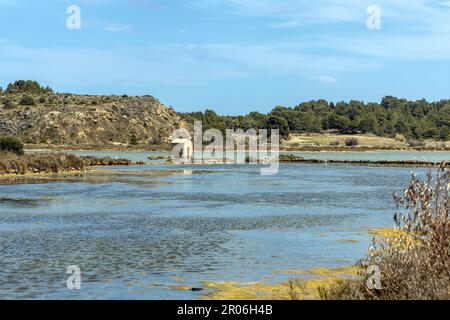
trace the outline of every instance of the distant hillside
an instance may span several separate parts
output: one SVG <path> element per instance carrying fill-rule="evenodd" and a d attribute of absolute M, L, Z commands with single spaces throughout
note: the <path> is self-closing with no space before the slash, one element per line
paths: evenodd
<path fill-rule="evenodd" d="M 139 144 L 156 145 L 167 143 L 174 129 L 178 128 L 180 121 L 178 114 L 171 109 L 163 105 L 156 99 L 150 96 L 137 97 L 119 96 L 89 96 L 69 94 L 56 94 L 49 88 L 42 88 L 36 83 L 31 81 L 19 82 L 10 84 L 6 90 L 0 92 L 0 135 L 10 135 L 19 137 L 24 142 L 28 144 L 40 144 L 47 143 L 55 145 L 100 145 L 104 147 L 119 145 L 135 145 Z"/>
<path fill-rule="evenodd" d="M 182 120 L 190 128 L 195 120 L 203 121 L 204 129 L 215 128 L 220 130 L 240 128 L 246 130 L 250 128 L 279 129 L 283 138 L 289 141 L 294 141 L 293 137 L 304 134 L 331 134 L 346 135 L 365 134 L 394 139 L 412 147 L 424 147 L 423 140 L 444 141 L 450 140 L 450 100 L 431 102 L 425 100 L 411 101 L 386 96 L 380 103 L 365 103 L 358 101 L 332 103 L 324 100 L 305 102 L 293 108 L 276 107 L 268 114 L 252 112 L 244 116 L 221 116 L 210 110 L 180 114 L 162 104 L 152 96 L 135 97 L 121 96 L 92 96 L 54 93 L 50 87 L 42 87 L 38 82 L 21 80 L 8 85 L 5 90 L 0 88 L 0 135 L 18 136 L 27 145 L 66 145 L 74 148 L 91 146 L 105 149 L 117 146 L 141 146 L 145 147 L 166 145 L 173 130 L 179 127 Z M 336 137 L 329 145 L 343 144 Z M 297 141 L 292 143 L 302 144 Z"/>

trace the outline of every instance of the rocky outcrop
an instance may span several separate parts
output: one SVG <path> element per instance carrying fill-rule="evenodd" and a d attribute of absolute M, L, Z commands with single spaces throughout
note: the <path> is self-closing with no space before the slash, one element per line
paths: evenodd
<path fill-rule="evenodd" d="M 133 164 L 131 160 L 118 158 L 114 159 L 109 157 L 103 158 L 99 158 L 92 156 L 80 156 L 79 158 L 83 161 L 86 166 L 129 166 Z M 146 163 L 138 162 L 137 164 L 141 165 Z"/>
<path fill-rule="evenodd" d="M 160 103 L 157 99 L 150 96 L 137 97 L 119 96 L 86 96 L 67 94 L 58 94 L 49 93 L 34 96 L 35 105 L 24 106 L 20 105 L 21 94 L 9 94 L 2 97 L 13 102 L 14 107 L 8 108 L 0 105 L 0 135 L 9 135 L 18 137 L 27 144 L 43 144 L 76 146 L 91 145 L 96 145 L 104 148 L 123 145 L 160 145 L 169 142 L 169 138 L 175 128 L 179 128 L 180 118 L 176 112 Z"/>

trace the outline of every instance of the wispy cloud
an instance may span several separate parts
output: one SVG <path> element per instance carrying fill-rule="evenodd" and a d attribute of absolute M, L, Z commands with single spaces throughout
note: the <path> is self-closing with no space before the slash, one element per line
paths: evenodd
<path fill-rule="evenodd" d="M 375 0 L 324 0 L 318 1 L 296 0 L 194 0 L 202 8 L 227 10 L 228 13 L 247 17 L 264 17 L 268 19 L 268 27 L 280 29 L 285 28 L 299 28 L 314 24 L 347 23 L 358 24 L 359 28 L 354 27 L 342 29 L 339 37 L 333 31 L 306 40 L 309 48 L 322 49 L 352 53 L 360 57 L 369 56 L 392 58 L 430 59 L 450 59 L 450 1 L 410 0 Z M 382 9 L 382 30 L 373 32 L 366 30 L 365 24 L 368 16 L 366 11 L 367 7 L 375 3 Z"/>
<path fill-rule="evenodd" d="M 361 55 L 370 56 L 374 56 L 386 58 L 432 60 L 450 60 L 450 34 L 446 33 L 435 33 L 437 34 L 419 35 L 395 35 L 383 37 L 363 38 L 352 38 L 354 39 L 342 38 L 328 39 L 321 44 L 332 49 L 338 49 Z"/>
<path fill-rule="evenodd" d="M 120 47 L 112 49 L 78 48 L 59 47 L 47 48 L 26 47 L 6 42 L 0 42 L 0 70 L 2 70 L 2 78 L 32 78 L 38 74 L 43 81 L 64 87 L 77 86 L 94 86 L 99 83 L 114 87 L 127 85 L 139 88 L 144 85 L 161 84 L 169 85 L 206 84 L 213 79 L 228 79 L 258 76 L 294 76 L 308 78 L 328 83 L 336 83 L 335 77 L 328 74 L 373 70 L 379 68 L 374 62 L 337 55 L 316 55 L 298 53 L 296 45 L 279 43 L 270 45 L 207 44 L 200 45 L 188 44 L 165 44 L 136 47 Z"/>
<path fill-rule="evenodd" d="M 322 75 L 318 76 L 313 76 L 309 78 L 314 81 L 319 81 L 325 83 L 331 84 L 335 84 L 337 81 L 335 77 L 330 75 Z"/>
<path fill-rule="evenodd" d="M 165 5 L 164 5 L 158 1 L 154 0 L 128 0 L 130 3 L 135 5 L 142 6 L 152 9 L 161 10 L 159 9 L 164 9 L 166 8 Z"/>
<path fill-rule="evenodd" d="M 103 27 L 103 31 L 104 30 L 108 32 L 114 32 L 116 33 L 128 31 L 132 30 L 132 26 L 130 25 L 125 25 L 113 24 L 111 25 L 107 25 Z"/>
<path fill-rule="evenodd" d="M 236 15 L 251 17 L 264 17 L 273 19 L 269 26 L 280 27 L 297 27 L 310 24 L 321 23 L 351 22 L 363 25 L 367 17 L 366 8 L 374 4 L 382 8 L 383 16 L 403 28 L 419 28 L 431 30 L 444 26 L 450 26 L 449 14 L 450 10 L 450 1 L 428 0 L 376 0 L 323 0 L 319 1 L 299 0 L 190 0 L 196 5 L 205 9 L 220 9 Z"/>

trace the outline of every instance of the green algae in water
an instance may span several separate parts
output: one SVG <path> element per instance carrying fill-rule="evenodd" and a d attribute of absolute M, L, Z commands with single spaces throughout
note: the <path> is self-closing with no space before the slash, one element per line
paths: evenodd
<path fill-rule="evenodd" d="M 3 205 L 20 206 L 38 206 L 40 201 L 35 199 L 18 198 L 14 198 L 0 197 L 0 205 L 5 204 Z"/>

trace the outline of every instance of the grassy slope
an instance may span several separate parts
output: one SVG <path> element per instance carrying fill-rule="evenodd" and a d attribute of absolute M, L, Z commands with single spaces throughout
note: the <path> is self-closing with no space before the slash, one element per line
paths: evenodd
<path fill-rule="evenodd" d="M 330 147 L 330 144 L 336 141 L 339 141 L 339 147 L 345 147 L 345 141 L 350 138 L 357 138 L 359 142 L 359 147 L 368 148 L 384 148 L 401 149 L 408 148 L 408 144 L 402 141 L 399 141 L 392 138 L 382 137 L 371 135 L 344 135 L 327 133 L 329 134 L 292 134 L 288 140 L 283 146 L 291 148 L 314 147 Z M 426 141 L 426 146 L 428 147 L 441 148 L 443 142 Z M 450 147 L 450 141 L 446 141 L 446 148 Z"/>

